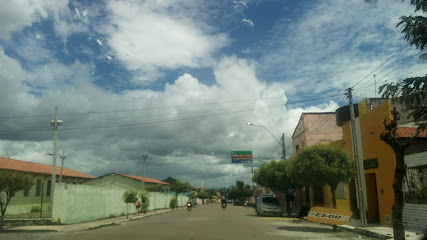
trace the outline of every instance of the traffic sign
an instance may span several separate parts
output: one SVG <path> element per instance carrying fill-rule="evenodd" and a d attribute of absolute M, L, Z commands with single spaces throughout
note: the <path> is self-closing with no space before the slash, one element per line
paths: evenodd
<path fill-rule="evenodd" d="M 312 207 L 307 217 L 308 221 L 321 223 L 337 225 L 342 225 L 347 223 L 352 215 L 352 212 L 348 210 L 339 209 L 335 209 L 322 207 Z"/>
<path fill-rule="evenodd" d="M 251 163 L 253 162 L 252 151 L 231 151 L 231 157 L 232 163 Z"/>

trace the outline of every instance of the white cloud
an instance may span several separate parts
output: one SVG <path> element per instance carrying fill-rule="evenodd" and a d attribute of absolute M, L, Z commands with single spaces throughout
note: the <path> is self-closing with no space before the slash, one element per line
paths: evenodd
<path fill-rule="evenodd" d="M 264 77 L 277 79 L 278 76 L 290 86 L 289 90 L 294 89 L 300 93 L 322 93 L 334 89 L 343 90 L 351 86 L 368 74 L 407 43 L 404 39 L 400 29 L 396 27 L 400 16 L 413 14 L 413 9 L 408 2 L 394 1 L 379 1 L 374 4 L 368 4 L 355 0 L 350 1 L 320 1 L 306 6 L 297 19 L 283 19 L 272 29 L 272 34 L 260 49 L 264 57 L 260 64 Z M 405 72 L 415 62 L 411 61 L 400 67 Z M 396 77 L 396 72 L 387 77 Z M 265 50 L 266 45 L 271 50 Z M 396 66 L 392 65 L 388 70 Z M 383 76 L 389 71 L 385 71 Z"/>
<path fill-rule="evenodd" d="M 196 67 L 205 66 L 211 62 L 212 55 L 219 49 L 228 44 L 228 37 L 224 34 L 206 32 L 197 20 L 186 17 L 180 13 L 168 11 L 170 5 L 163 6 L 164 2 L 145 2 L 139 3 L 132 1 L 110 1 L 107 8 L 112 12 L 109 18 L 108 26 L 104 26 L 104 32 L 107 36 L 109 44 L 114 52 L 117 59 L 123 62 L 129 70 L 136 70 L 148 73 L 161 69 L 173 69 L 183 67 Z"/>

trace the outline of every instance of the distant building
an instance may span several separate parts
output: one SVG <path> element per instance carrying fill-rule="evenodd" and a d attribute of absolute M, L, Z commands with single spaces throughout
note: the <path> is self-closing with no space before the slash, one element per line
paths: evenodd
<path fill-rule="evenodd" d="M 0 170 L 25 173 L 34 178 L 34 184 L 30 189 L 26 189 L 15 193 L 15 195 L 12 199 L 7 209 L 7 214 L 29 213 L 32 207 L 41 207 L 41 201 L 43 198 L 43 210 L 48 211 L 50 204 L 51 186 L 52 166 L 44 164 L 30 162 L 6 158 L 0 157 Z M 63 167 L 62 182 L 70 184 L 81 184 L 86 181 L 94 178 L 95 177 L 67 168 Z M 61 168 L 56 166 L 56 174 L 57 172 L 56 182 L 58 182 Z M 3 192 L 0 197 L 4 197 Z"/>
<path fill-rule="evenodd" d="M 135 176 L 124 174 L 113 172 L 96 178 L 91 180 L 84 183 L 84 185 L 96 186 L 105 187 L 116 187 L 120 188 L 129 189 L 142 190 L 142 176 Z M 155 186 L 160 186 L 159 192 L 170 193 L 170 188 L 171 184 L 165 182 L 150 178 L 144 177 L 144 187 L 147 188 Z"/>
<path fill-rule="evenodd" d="M 292 136 L 293 148 L 293 156 L 295 156 L 299 150 L 318 144 L 330 144 L 334 141 L 334 145 L 339 146 L 342 142 L 342 129 L 336 125 L 336 119 L 335 112 L 315 112 L 302 113 L 299 121 Z M 313 186 L 308 189 L 304 188 L 304 191 L 298 191 L 297 200 L 299 204 L 308 204 L 311 206 L 332 206 L 332 199 L 329 188 L 326 186 Z M 341 199 L 347 200 L 347 190 L 344 185 L 340 184 L 337 189 L 337 207 L 346 209 L 350 208 L 348 203 L 342 203 Z"/>

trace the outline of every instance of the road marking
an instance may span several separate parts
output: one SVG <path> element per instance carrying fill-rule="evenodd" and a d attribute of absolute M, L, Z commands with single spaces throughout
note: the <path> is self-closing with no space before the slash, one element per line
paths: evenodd
<path fill-rule="evenodd" d="M 207 218 L 188 218 L 187 221 L 206 221 L 209 219 Z"/>

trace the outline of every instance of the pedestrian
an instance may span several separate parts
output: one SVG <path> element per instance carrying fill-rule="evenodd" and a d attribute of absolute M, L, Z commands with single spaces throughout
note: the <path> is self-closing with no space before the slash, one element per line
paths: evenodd
<path fill-rule="evenodd" d="M 141 202 L 138 200 L 137 199 L 136 206 L 136 213 L 139 213 L 139 210 L 141 206 Z"/>

